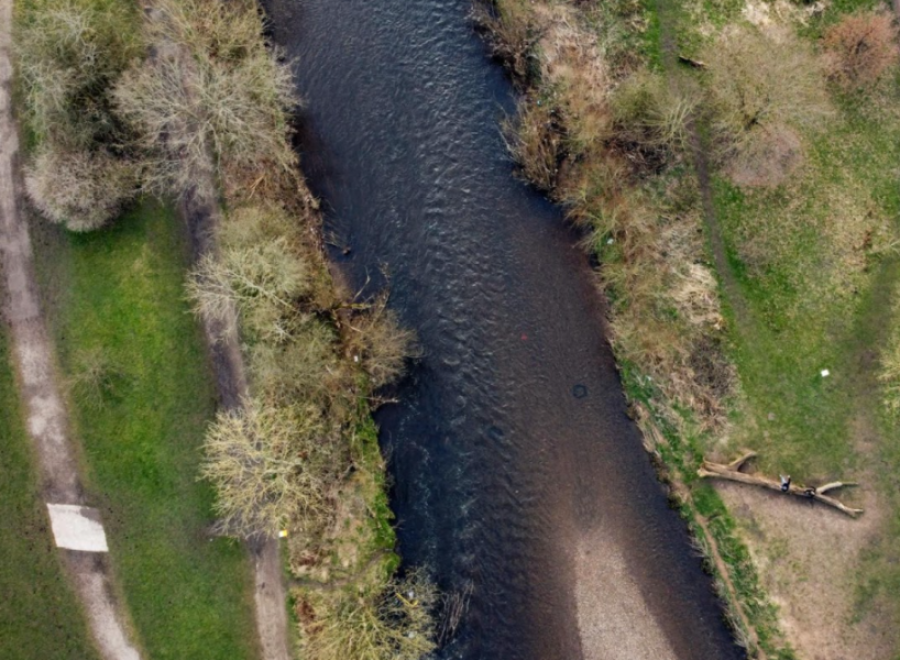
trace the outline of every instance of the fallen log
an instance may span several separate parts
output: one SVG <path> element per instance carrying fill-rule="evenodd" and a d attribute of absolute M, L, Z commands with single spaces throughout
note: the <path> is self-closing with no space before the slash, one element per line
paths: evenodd
<path fill-rule="evenodd" d="M 686 64 L 692 68 L 705 69 L 706 65 L 705 62 L 691 58 L 687 56 L 681 54 L 677 57 L 681 63 Z"/>
<path fill-rule="evenodd" d="M 784 494 L 817 501 L 834 508 L 854 518 L 863 513 L 863 509 L 859 509 L 846 506 L 836 498 L 826 495 L 826 493 L 840 488 L 856 486 L 856 482 L 832 482 L 817 487 L 797 485 L 793 483 L 789 484 L 787 491 L 782 491 L 782 485 L 780 481 L 740 471 L 747 461 L 756 456 L 756 452 L 748 452 L 739 458 L 727 464 L 720 464 L 704 460 L 697 473 L 702 478 L 714 478 L 737 482 L 769 489 Z"/>

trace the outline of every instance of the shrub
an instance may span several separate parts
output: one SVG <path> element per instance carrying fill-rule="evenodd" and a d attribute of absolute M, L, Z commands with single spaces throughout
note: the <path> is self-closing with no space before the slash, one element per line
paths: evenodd
<path fill-rule="evenodd" d="M 271 407 L 249 399 L 242 409 L 220 413 L 204 438 L 205 459 L 201 467 L 201 476 L 214 484 L 217 495 L 215 509 L 220 518 L 219 527 L 224 534 L 247 538 L 256 535 L 274 536 L 287 519 L 300 517 L 319 518 L 330 516 L 326 503 L 328 494 L 338 476 L 339 462 L 335 460 L 335 446 L 328 441 L 324 422 L 316 408 Z"/>
<path fill-rule="evenodd" d="M 632 164 L 639 170 L 656 169 L 687 146 L 689 121 L 697 105 L 697 96 L 676 91 L 660 74 L 641 72 L 629 78 L 615 90 L 610 103 L 613 121 L 613 141 Z"/>
<path fill-rule="evenodd" d="M 277 223 L 282 213 L 275 208 L 250 207 L 238 209 L 223 219 L 219 234 L 220 250 L 218 255 L 208 254 L 201 258 L 188 284 L 188 291 L 198 313 L 209 319 L 224 322 L 233 321 L 234 311 L 241 313 L 251 321 L 249 329 L 261 336 L 270 336 L 278 342 L 290 334 L 291 330 L 284 317 L 293 317 L 295 300 L 309 291 L 311 282 L 310 269 L 303 259 L 297 255 L 290 237 L 270 228 L 273 220 Z"/>
<path fill-rule="evenodd" d="M 32 129 L 39 139 L 69 150 L 95 148 L 98 141 L 110 145 L 121 139 L 116 120 L 111 113 L 109 92 L 113 83 L 143 48 L 136 25 L 136 11 L 125 3 L 78 0 L 45 0 L 26 10 L 23 19 L 18 22 L 15 44 L 19 76 L 24 91 L 26 114 Z"/>
<path fill-rule="evenodd" d="M 896 62 L 898 54 L 897 31 L 891 14 L 884 12 L 872 12 L 845 16 L 839 23 L 828 29 L 824 36 L 823 45 L 829 56 L 829 75 L 846 89 L 859 88 L 876 82 L 888 67 Z"/>
<path fill-rule="evenodd" d="M 96 229 L 118 215 L 124 206 L 133 199 L 138 189 L 138 167 L 133 163 L 113 156 L 103 150 L 91 152 L 84 150 L 66 152 L 52 146 L 46 146 L 39 151 L 34 164 L 26 168 L 25 177 L 26 192 L 38 210 L 54 222 L 62 224 L 69 230 L 81 232 Z"/>
<path fill-rule="evenodd" d="M 354 316 L 346 337 L 346 351 L 355 361 L 359 361 L 370 378 L 370 383 L 373 388 L 378 388 L 396 380 L 404 371 L 406 359 L 417 355 L 416 339 L 414 331 L 402 328 L 393 311 L 388 309 L 386 296 L 380 296 L 365 312 Z"/>
<path fill-rule="evenodd" d="M 552 107 L 548 104 L 532 100 L 522 100 L 514 120 L 505 122 L 504 135 L 509 150 L 516 163 L 520 166 L 523 177 L 533 185 L 544 191 L 552 191 L 556 185 L 560 162 L 564 154 L 563 129 Z"/>
<path fill-rule="evenodd" d="M 286 137 L 289 133 L 288 113 L 296 104 L 289 67 L 278 62 L 278 53 L 268 51 L 260 35 L 261 23 L 255 3 L 243 0 L 225 3 L 214 0 L 159 0 L 150 19 L 150 31 L 156 42 L 167 46 L 125 72 L 114 93 L 118 109 L 139 134 L 151 162 L 147 183 L 150 189 L 179 195 L 197 185 L 197 172 L 218 173 L 228 195 L 248 194 L 254 183 L 266 177 L 293 177 L 296 157 Z"/>
<path fill-rule="evenodd" d="M 326 406 L 343 388 L 346 373 L 337 355 L 338 343 L 335 331 L 326 324 L 316 319 L 309 319 L 295 334 L 295 340 L 281 344 L 259 343 L 249 348 L 249 362 L 255 386 L 260 395 L 270 400 L 283 402 L 300 401 Z"/>
<path fill-rule="evenodd" d="M 757 30 L 747 27 L 725 33 L 708 48 L 704 55 L 709 71 L 709 90 L 713 103 L 713 127 L 727 155 L 763 154 L 766 150 L 759 143 L 778 133 L 785 127 L 815 127 L 832 113 L 826 93 L 822 63 L 804 43 L 788 35 L 777 41 L 767 37 Z"/>
<path fill-rule="evenodd" d="M 422 570 L 409 572 L 405 578 L 389 581 L 380 592 L 356 594 L 349 590 L 340 594 L 339 599 L 322 607 L 309 606 L 315 618 L 306 628 L 304 639 L 305 656 L 313 660 L 418 660 L 426 656 L 436 648 L 434 622 L 432 615 L 436 600 L 436 589 Z"/>
<path fill-rule="evenodd" d="M 85 406 L 94 410 L 102 408 L 109 399 L 117 398 L 123 385 L 126 384 L 126 375 L 100 348 L 81 350 L 75 357 L 75 371 L 67 384 L 73 395 Z"/>

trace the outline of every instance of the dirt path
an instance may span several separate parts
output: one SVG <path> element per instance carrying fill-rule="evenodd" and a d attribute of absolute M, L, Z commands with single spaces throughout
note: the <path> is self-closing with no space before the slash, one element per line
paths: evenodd
<path fill-rule="evenodd" d="M 278 539 L 265 538 L 251 541 L 246 544 L 254 562 L 254 598 L 256 606 L 257 627 L 264 660 L 290 660 L 291 656 L 288 641 L 287 598 Z M 221 324 L 204 319 L 203 323 L 214 369 L 221 406 L 226 410 L 240 407 L 248 396 L 248 387 L 235 323 Z M 213 234 L 219 215 L 217 202 L 193 191 L 185 195 L 179 209 L 189 226 L 195 258 L 216 250 Z M 213 186 L 200 186 L 211 191 Z"/>
<path fill-rule="evenodd" d="M 107 555 L 105 532 L 97 510 L 87 507 L 77 468 L 76 451 L 68 434 L 69 424 L 66 408 L 57 386 L 52 345 L 42 313 L 35 277 L 31 243 L 27 225 L 20 211 L 18 192 L 21 188 L 17 175 L 18 147 L 17 130 L 12 117 L 10 87 L 12 74 L 11 49 L 12 0 L 0 0 L 0 258 L 3 268 L 4 310 L 11 337 L 13 359 L 24 404 L 28 431 L 34 443 L 40 466 L 41 489 L 46 501 L 55 541 L 89 622 L 89 626 L 102 657 L 108 660 L 139 660 L 140 654 L 130 638 L 126 614 L 112 587 L 112 570 Z"/>

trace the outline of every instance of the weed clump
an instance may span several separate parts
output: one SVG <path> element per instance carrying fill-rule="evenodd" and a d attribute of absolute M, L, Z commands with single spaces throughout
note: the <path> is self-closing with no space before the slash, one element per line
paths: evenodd
<path fill-rule="evenodd" d="M 882 398 L 885 409 L 892 415 L 900 416 L 900 297 L 894 303 L 892 331 L 887 343 L 882 352 L 880 370 L 878 377 L 882 387 Z"/>
<path fill-rule="evenodd" d="M 658 172 L 688 147 L 688 125 L 699 103 L 699 95 L 680 93 L 665 81 L 661 75 L 642 70 L 624 80 L 611 96 L 611 109 L 613 121 L 613 136 L 610 140 L 637 172 Z"/>

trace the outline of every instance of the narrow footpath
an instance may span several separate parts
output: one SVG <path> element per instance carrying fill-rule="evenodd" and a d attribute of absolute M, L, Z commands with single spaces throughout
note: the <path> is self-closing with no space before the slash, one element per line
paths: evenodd
<path fill-rule="evenodd" d="M 254 595 L 257 629 L 261 646 L 263 660 L 290 660 L 291 656 L 288 641 L 287 597 L 278 539 L 256 538 L 246 542 L 254 566 Z M 239 409 L 250 396 L 237 333 L 237 320 L 221 323 L 202 318 L 214 370 L 220 406 L 226 410 Z M 197 190 L 213 190 L 214 186 L 201 184 L 184 196 L 179 209 L 190 230 L 194 258 L 215 253 L 214 231 L 219 219 L 218 203 Z M 197 173 L 196 181 L 205 174 Z"/>
<path fill-rule="evenodd" d="M 107 660 L 139 660 L 141 656 L 130 636 L 123 604 L 114 594 L 112 573 L 104 529 L 97 510 L 88 506 L 78 474 L 75 448 L 69 433 L 69 418 L 57 385 L 53 348 L 39 301 L 29 231 L 19 207 L 20 182 L 17 176 L 18 138 L 11 107 L 11 44 L 12 0 L 0 0 L 0 256 L 5 294 L 3 306 L 10 333 L 14 366 L 24 402 L 28 432 L 34 443 L 40 466 L 41 489 L 46 503 L 56 546 L 88 619 L 90 629 L 102 657 Z"/>

